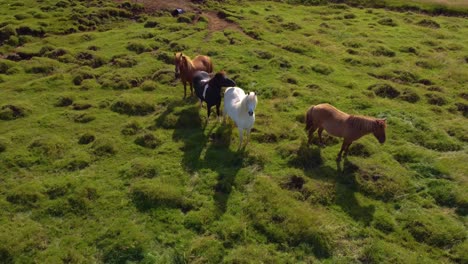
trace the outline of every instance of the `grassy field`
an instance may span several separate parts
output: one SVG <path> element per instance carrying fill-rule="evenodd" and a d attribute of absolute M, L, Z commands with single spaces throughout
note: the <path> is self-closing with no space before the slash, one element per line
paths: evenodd
<path fill-rule="evenodd" d="M 419 13 L 389 11 L 384 9 L 354 8 L 339 4 L 308 6 L 276 2 L 244 1 L 243 5 L 206 1 L 200 18 L 192 11 L 175 18 L 165 11 L 144 12 L 140 5 L 107 1 L 0 0 L 0 247 L 1 263 L 467 263 L 468 162 L 468 19 L 459 17 L 430 16 Z M 204 54 L 211 56 L 216 70 L 224 70 L 242 89 L 258 93 L 257 118 L 251 141 L 244 151 L 237 151 L 238 131 L 232 123 L 223 126 L 213 115 L 205 127 L 206 109 L 200 109 L 195 98 L 183 100 L 183 85 L 174 79 L 173 53 L 179 50 L 189 55 Z M 342 140 L 325 135 L 327 147 L 308 146 L 303 115 L 310 105 L 327 102 L 348 113 L 387 118 L 387 142 L 382 146 L 371 134 L 352 144 L 349 157 L 338 165 L 335 161 Z M 211 31 L 215 12 L 229 28 Z"/>

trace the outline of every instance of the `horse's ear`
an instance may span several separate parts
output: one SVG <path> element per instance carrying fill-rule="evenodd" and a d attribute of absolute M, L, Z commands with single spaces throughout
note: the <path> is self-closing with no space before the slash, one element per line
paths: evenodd
<path fill-rule="evenodd" d="M 379 126 L 385 128 L 386 126 L 386 118 L 382 119 L 377 119 L 376 121 Z"/>

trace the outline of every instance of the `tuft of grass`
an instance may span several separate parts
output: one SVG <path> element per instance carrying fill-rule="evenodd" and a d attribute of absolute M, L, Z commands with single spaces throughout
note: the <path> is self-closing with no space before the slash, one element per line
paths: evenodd
<path fill-rule="evenodd" d="M 41 74 L 47 75 L 52 73 L 59 67 L 57 62 L 54 60 L 46 58 L 40 58 L 34 57 L 28 64 L 28 65 L 25 70 L 26 73 Z"/>
<path fill-rule="evenodd" d="M 117 149 L 114 143 L 108 139 L 98 139 L 100 140 L 95 140 L 92 146 L 93 152 L 96 156 L 101 157 L 111 156 L 116 154 L 117 150 Z"/>
<path fill-rule="evenodd" d="M 148 158 L 136 158 L 126 164 L 120 171 L 121 175 L 126 178 L 154 178 L 160 175 L 161 171 L 160 166 L 154 159 Z"/>
<path fill-rule="evenodd" d="M 141 124 L 136 121 L 132 121 L 126 124 L 125 124 L 121 131 L 122 134 L 125 135 L 136 135 L 142 128 Z"/>
<path fill-rule="evenodd" d="M 82 65 L 87 66 L 94 68 L 98 68 L 106 64 L 107 60 L 103 57 L 94 52 L 88 51 L 83 51 L 76 54 L 75 57 L 76 62 Z"/>
<path fill-rule="evenodd" d="M 429 182 L 428 187 L 429 188 L 428 192 L 435 200 L 440 205 L 449 207 L 456 208 L 459 213 L 463 215 L 464 214 L 466 215 L 468 208 L 468 195 L 461 190 L 459 186 L 452 182 L 444 179 L 437 179 Z"/>
<path fill-rule="evenodd" d="M 144 252 L 150 240 L 148 236 L 133 223 L 125 219 L 117 219 L 118 224 L 109 227 L 98 237 L 96 242 L 103 254 L 103 261 L 107 263 L 117 263 L 140 262 L 144 259 Z"/>
<path fill-rule="evenodd" d="M 157 83 L 151 80 L 147 80 L 145 81 L 140 85 L 140 89 L 144 91 L 155 91 L 157 88 Z"/>
<path fill-rule="evenodd" d="M 137 137 L 134 142 L 138 145 L 143 147 L 153 149 L 161 145 L 162 141 L 150 133 L 146 133 L 142 135 Z"/>
<path fill-rule="evenodd" d="M 445 98 L 440 95 L 439 95 L 435 93 L 429 93 L 425 94 L 425 96 L 427 99 L 427 103 L 431 104 L 432 105 L 442 106 L 447 104 L 447 102 Z"/>
<path fill-rule="evenodd" d="M 409 187 L 409 183 L 407 178 L 403 177 L 396 172 L 382 166 L 372 165 L 366 165 L 359 167 L 355 174 L 356 179 L 356 183 L 360 191 L 365 193 L 378 199 L 385 201 L 389 201 L 394 199 L 400 195 L 404 194 Z"/>
<path fill-rule="evenodd" d="M 79 137 L 78 144 L 80 144 L 85 145 L 90 143 L 94 141 L 95 139 L 95 135 L 91 133 L 88 132 L 83 134 Z"/>
<path fill-rule="evenodd" d="M 284 69 L 287 69 L 292 67 L 291 62 L 287 59 L 283 57 L 276 57 L 272 59 L 271 59 L 269 63 L 270 65 Z"/>
<path fill-rule="evenodd" d="M 420 261 L 430 261 L 430 259 L 409 249 L 390 242 L 383 240 L 373 240 L 365 247 L 362 254 L 359 258 L 360 261 L 366 263 L 417 263 Z"/>
<path fill-rule="evenodd" d="M 48 158 L 54 159 L 58 159 L 62 158 L 67 149 L 66 145 L 62 139 L 58 137 L 53 136 L 49 137 L 41 137 L 34 139 L 28 147 L 30 151 L 38 155 Z"/>
<path fill-rule="evenodd" d="M 379 20 L 378 19 L 378 23 L 382 25 L 395 27 L 396 25 L 397 27 L 397 23 L 391 18 L 383 18 Z"/>
<path fill-rule="evenodd" d="M 41 191 L 42 190 L 42 186 L 35 182 L 30 182 L 32 183 L 24 184 L 20 185 L 13 189 L 9 191 L 6 195 L 6 200 L 10 203 L 15 204 L 19 206 L 19 208 L 26 209 L 30 209 L 38 206 L 38 204 L 44 197 Z"/>
<path fill-rule="evenodd" d="M 5 152 L 7 148 L 7 145 L 6 140 L 5 140 L 2 138 L 0 138 L 0 153 Z"/>
<path fill-rule="evenodd" d="M 6 41 L 12 37 L 18 36 L 17 35 L 17 33 L 14 27 L 15 26 L 10 25 L 6 25 L 0 28 L 0 43 L 2 43 Z"/>
<path fill-rule="evenodd" d="M 130 56 L 123 54 L 121 55 L 117 55 L 112 57 L 110 61 L 111 64 L 120 68 L 129 68 L 134 66 L 138 63 L 136 59 Z"/>
<path fill-rule="evenodd" d="M 178 15 L 177 22 L 180 23 L 184 23 L 188 24 L 192 23 L 192 18 L 188 16 L 184 15 L 180 15 L 179 17 Z"/>
<path fill-rule="evenodd" d="M 79 123 L 88 123 L 96 119 L 96 117 L 95 116 L 88 113 L 81 113 L 83 114 L 78 114 L 72 117 L 74 122 Z"/>
<path fill-rule="evenodd" d="M 167 64 L 174 64 L 174 56 L 170 53 L 159 50 L 156 53 L 156 57 L 158 60 L 163 62 Z"/>
<path fill-rule="evenodd" d="M 402 100 L 406 101 L 410 103 L 415 103 L 419 101 L 420 101 L 420 96 L 415 92 L 409 89 L 404 89 L 399 97 Z"/>
<path fill-rule="evenodd" d="M 131 51 L 133 51 L 138 54 L 140 54 L 144 52 L 148 52 L 153 50 L 153 48 L 148 45 L 148 44 L 140 42 L 136 42 L 134 41 L 128 43 L 126 48 Z"/>
<path fill-rule="evenodd" d="M 108 75 L 104 75 L 99 78 L 99 83 L 101 84 L 103 88 L 110 88 L 116 90 L 126 90 L 131 88 L 132 86 L 126 77 L 119 74 L 110 74 Z"/>
<path fill-rule="evenodd" d="M 385 233 L 389 233 L 394 231 L 397 225 L 396 221 L 392 215 L 382 210 L 379 210 L 374 213 L 372 222 L 372 226 L 377 229 Z"/>
<path fill-rule="evenodd" d="M 191 243 L 191 245 L 188 251 L 188 257 L 191 261 L 195 262 L 215 263 L 219 263 L 223 260 L 225 253 L 225 249 L 222 242 L 214 236 L 201 236 L 194 239 Z"/>
<path fill-rule="evenodd" d="M 417 55 L 419 53 L 417 48 L 409 46 L 404 46 L 399 49 L 400 52 L 409 53 L 415 54 Z"/>
<path fill-rule="evenodd" d="M 416 23 L 416 24 L 420 26 L 432 28 L 436 28 L 436 29 L 440 28 L 440 24 L 433 20 L 429 19 L 423 19 Z"/>
<path fill-rule="evenodd" d="M 14 120 L 20 118 L 26 117 L 27 116 L 29 111 L 24 107 L 19 105 L 4 105 L 0 107 L 0 120 L 6 120 L 6 121 L 10 120 Z"/>
<path fill-rule="evenodd" d="M 373 54 L 371 55 L 377 56 L 394 57 L 396 56 L 396 53 L 392 50 L 384 46 L 376 46 L 378 47 L 374 47 L 371 52 Z"/>
<path fill-rule="evenodd" d="M 316 64 L 311 67 L 311 69 L 315 72 L 324 75 L 328 75 L 332 73 L 334 71 L 333 68 L 327 65 L 321 64 Z"/>
<path fill-rule="evenodd" d="M 146 21 L 144 25 L 145 28 L 156 28 L 160 25 L 158 21 L 152 20 L 148 20 L 150 21 Z"/>
<path fill-rule="evenodd" d="M 6 74 L 8 73 L 10 69 L 14 67 L 14 63 L 8 60 L 0 59 L 0 74 Z"/>
<path fill-rule="evenodd" d="M 134 116 L 144 116 L 150 114 L 154 112 L 155 108 L 153 104 L 147 100 L 141 97 L 132 96 L 124 96 L 112 104 L 111 110 L 118 113 L 123 114 Z"/>
<path fill-rule="evenodd" d="M 452 256 L 453 260 L 459 263 L 464 263 L 468 262 L 468 242 L 466 239 L 465 241 L 457 245 L 453 248 L 452 249 L 453 254 Z"/>
<path fill-rule="evenodd" d="M 392 86 L 388 84 L 375 84 L 368 87 L 368 90 L 372 90 L 377 96 L 385 98 L 389 98 L 392 99 L 397 97 L 400 96 L 400 91 L 399 91 L 395 88 Z"/>
<path fill-rule="evenodd" d="M 137 207 L 141 210 L 148 210 L 154 208 L 162 207 L 181 208 L 188 208 L 189 204 L 185 196 L 185 192 L 182 188 L 162 182 L 157 179 L 145 179 L 139 181 L 132 185 L 131 190 L 131 196 L 133 201 Z"/>
<path fill-rule="evenodd" d="M 80 170 L 84 169 L 90 165 L 92 161 L 91 162 L 91 158 L 89 154 L 84 152 L 76 152 L 55 163 L 58 168 L 64 169 L 71 172 Z"/>
<path fill-rule="evenodd" d="M 441 213 L 423 209 L 406 209 L 400 217 L 405 229 L 413 236 L 416 241 L 428 244 L 429 245 L 442 248 L 450 247 L 464 240 L 465 238 L 464 229 L 462 225 L 451 218 Z"/>
<path fill-rule="evenodd" d="M 250 194 L 245 210 L 248 217 L 252 219 L 256 224 L 256 228 L 267 236 L 269 240 L 287 244 L 293 247 L 305 244 L 317 257 L 326 257 L 330 255 L 332 248 L 329 241 L 331 234 L 323 229 L 318 229 L 314 228 L 321 220 L 317 214 L 313 214 L 303 207 L 297 206 L 297 202 L 286 196 L 272 196 L 267 193 L 281 193 L 276 186 L 272 185 L 267 179 L 258 178 L 255 182 L 254 188 Z M 278 203 L 278 201 L 287 202 L 288 206 L 281 205 L 284 203 Z"/>

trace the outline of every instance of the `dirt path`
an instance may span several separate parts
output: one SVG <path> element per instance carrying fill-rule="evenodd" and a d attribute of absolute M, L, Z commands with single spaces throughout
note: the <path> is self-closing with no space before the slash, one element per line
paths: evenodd
<path fill-rule="evenodd" d="M 221 31 L 225 29 L 233 29 L 237 30 L 242 31 L 238 25 L 234 23 L 229 22 L 219 17 L 217 13 L 213 11 L 202 11 L 196 3 L 199 1 L 181 0 L 173 0 L 169 1 L 165 0 L 134 0 L 134 3 L 142 4 L 145 8 L 145 12 L 150 13 L 156 11 L 166 11 L 170 12 L 178 8 L 182 9 L 189 12 L 193 12 L 205 17 L 208 19 L 208 28 L 211 33 L 215 31 Z M 124 0 L 115 0 L 118 2 L 122 2 Z M 194 23 L 196 23 L 198 19 L 195 19 Z"/>

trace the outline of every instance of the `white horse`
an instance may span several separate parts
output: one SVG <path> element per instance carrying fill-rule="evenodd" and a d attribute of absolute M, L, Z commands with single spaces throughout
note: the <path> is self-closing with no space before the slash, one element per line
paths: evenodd
<path fill-rule="evenodd" d="M 249 94 L 245 94 L 244 90 L 238 87 L 230 87 L 225 90 L 224 96 L 224 114 L 223 120 L 225 124 L 227 114 L 235 123 L 238 127 L 240 140 L 239 149 L 242 147 L 243 137 L 243 131 L 246 130 L 246 138 L 247 136 L 246 146 L 250 138 L 250 132 L 254 124 L 255 120 L 255 113 L 254 113 L 257 103 L 257 97 L 255 92 L 249 92 Z"/>

